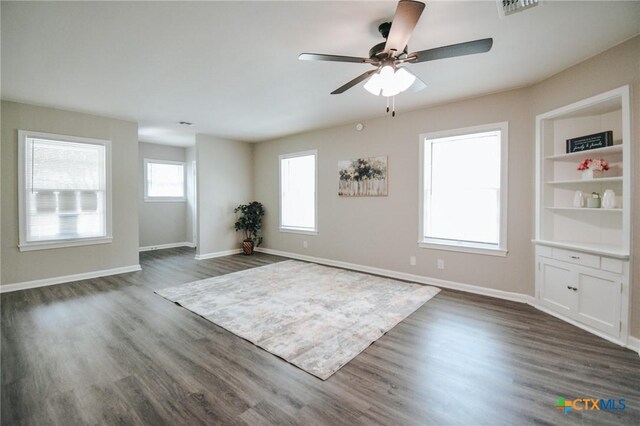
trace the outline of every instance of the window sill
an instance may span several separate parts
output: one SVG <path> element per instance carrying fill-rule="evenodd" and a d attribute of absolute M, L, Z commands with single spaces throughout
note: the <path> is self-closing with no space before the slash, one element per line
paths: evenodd
<path fill-rule="evenodd" d="M 289 233 L 299 234 L 310 235 L 318 235 L 318 231 L 316 230 L 309 230 L 297 228 L 292 228 L 280 227 L 279 230 L 280 232 Z"/>
<path fill-rule="evenodd" d="M 18 246 L 21 252 L 30 251 L 70 247 L 91 245 L 104 244 L 108 244 L 112 243 L 113 237 L 106 237 L 104 238 L 93 238 L 69 240 L 61 240 L 45 242 L 41 242 L 23 243 Z"/>
<path fill-rule="evenodd" d="M 187 201 L 187 199 L 185 198 L 168 198 L 170 197 L 164 198 L 156 197 L 152 198 L 148 198 L 144 197 L 144 202 L 163 202 L 182 203 Z"/>
<path fill-rule="evenodd" d="M 418 241 L 418 246 L 421 248 L 461 252 L 473 254 L 489 255 L 493 256 L 506 257 L 509 252 L 505 249 L 479 244 L 465 244 L 453 242 L 449 243 L 445 242 Z"/>

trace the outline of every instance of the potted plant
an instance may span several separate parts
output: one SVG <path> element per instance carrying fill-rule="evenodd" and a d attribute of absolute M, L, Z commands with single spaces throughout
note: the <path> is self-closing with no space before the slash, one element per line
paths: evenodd
<path fill-rule="evenodd" d="M 263 205 L 260 202 L 254 201 L 248 204 L 242 204 L 234 209 L 234 213 L 240 213 L 240 216 L 234 226 L 236 231 L 242 231 L 244 236 L 243 245 L 243 251 L 245 255 L 252 255 L 254 247 L 259 247 L 263 239 L 259 234 L 262 226 L 262 217 L 264 216 L 265 212 Z"/>
<path fill-rule="evenodd" d="M 587 158 L 578 165 L 577 170 L 582 172 L 582 179 L 592 179 L 602 177 L 604 171 L 609 170 L 609 166 L 607 162 L 603 159 L 595 159 Z"/>

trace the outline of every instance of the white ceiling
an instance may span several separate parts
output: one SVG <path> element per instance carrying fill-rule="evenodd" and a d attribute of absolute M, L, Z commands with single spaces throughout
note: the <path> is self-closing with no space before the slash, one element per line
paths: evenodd
<path fill-rule="evenodd" d="M 393 17 L 396 1 L 361 2 L 99 2 L 2 2 L 1 98 L 139 121 L 141 141 L 185 145 L 192 145 L 195 133 L 204 133 L 238 140 L 259 141 L 299 132 L 385 115 L 386 100 L 369 94 L 360 85 L 339 96 L 328 93 L 371 67 L 364 64 L 297 61 L 298 53 L 307 52 L 365 56 L 372 45 L 383 41 L 376 29 L 378 24 Z M 546 0 L 541 6 L 499 20 L 495 1 L 449 2 L 429 2 L 408 46 L 413 51 L 493 36 L 495 45 L 490 53 L 411 65 L 411 69 L 430 86 L 424 92 L 400 94 L 396 99 L 397 112 L 532 84 L 640 33 L 640 2 L 571 2 Z M 191 128 L 175 124 L 181 120 L 196 123 Z"/>

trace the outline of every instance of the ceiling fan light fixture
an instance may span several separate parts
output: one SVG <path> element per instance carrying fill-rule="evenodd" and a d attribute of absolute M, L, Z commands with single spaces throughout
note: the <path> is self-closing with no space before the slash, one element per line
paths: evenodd
<path fill-rule="evenodd" d="M 387 88 L 383 88 L 382 92 L 382 96 L 389 97 L 395 96 L 401 92 L 394 87 L 391 87 Z"/>
<path fill-rule="evenodd" d="M 380 96 L 382 89 L 382 83 L 381 78 L 379 72 L 375 72 L 369 79 L 365 84 L 364 87 L 368 92 L 376 96 Z"/>
<path fill-rule="evenodd" d="M 403 68 L 401 67 L 395 69 L 389 65 L 384 65 L 379 71 L 372 75 L 364 86 L 367 91 L 376 96 L 381 96 L 389 97 L 394 96 L 408 89 L 415 81 L 416 77 Z"/>
<path fill-rule="evenodd" d="M 416 76 L 409 72 L 405 69 L 403 67 L 399 67 L 395 73 L 395 81 L 396 87 L 399 92 L 402 92 L 410 88 L 416 80 Z"/>

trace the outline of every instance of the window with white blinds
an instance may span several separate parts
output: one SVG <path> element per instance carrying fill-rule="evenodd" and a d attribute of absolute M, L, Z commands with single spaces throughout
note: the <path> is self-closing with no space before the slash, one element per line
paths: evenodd
<path fill-rule="evenodd" d="M 20 250 L 28 250 L 73 245 L 90 244 L 110 241 L 110 213 L 109 174 L 110 142 L 105 140 L 89 139 L 24 131 L 20 131 Z"/>

